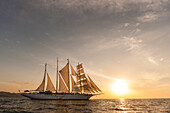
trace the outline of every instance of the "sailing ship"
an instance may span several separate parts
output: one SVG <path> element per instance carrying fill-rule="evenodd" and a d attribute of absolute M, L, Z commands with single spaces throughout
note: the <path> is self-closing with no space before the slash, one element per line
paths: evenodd
<path fill-rule="evenodd" d="M 47 100 L 88 100 L 93 96 L 98 95 L 103 93 L 93 81 L 88 74 L 87 75 L 84 71 L 83 65 L 78 63 L 78 64 L 76 67 L 76 72 L 70 63 L 69 64 L 69 59 L 68 62 L 62 69 L 58 71 L 58 58 L 57 60 L 57 64 L 56 83 L 56 87 L 54 87 L 54 86 L 47 71 L 47 64 L 45 64 L 45 68 L 44 77 L 42 82 L 36 90 L 25 90 L 23 94 L 22 92 L 21 95 L 32 99 Z M 47 77 L 47 83 L 45 86 L 46 80 Z M 46 89 L 45 87 L 46 85 Z"/>

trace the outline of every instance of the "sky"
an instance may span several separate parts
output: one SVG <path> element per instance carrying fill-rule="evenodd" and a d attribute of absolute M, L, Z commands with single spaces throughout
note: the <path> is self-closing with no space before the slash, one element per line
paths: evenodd
<path fill-rule="evenodd" d="M 170 38 L 170 1 L 168 0 L 86 0 L 16 0 L 1 0 L 0 5 L 0 91 L 18 92 L 18 90 L 31 89 L 36 89 L 43 79 L 44 68 L 44 64 L 48 63 L 47 70 L 53 82 L 55 82 L 56 68 L 56 58 L 59 57 L 59 69 L 61 69 L 67 62 L 68 57 L 72 66 L 76 66 L 78 62 L 83 63 L 84 68 L 86 73 L 88 73 L 94 81 L 104 93 L 103 95 L 95 97 L 93 98 L 161 98 L 170 97 L 170 54 L 169 50 Z M 118 80 L 125 80 L 128 88 L 127 94 L 116 94 L 113 90 L 113 84 Z"/>

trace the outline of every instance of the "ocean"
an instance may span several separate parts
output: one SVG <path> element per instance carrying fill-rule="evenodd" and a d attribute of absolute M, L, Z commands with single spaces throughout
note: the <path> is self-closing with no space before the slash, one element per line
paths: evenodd
<path fill-rule="evenodd" d="M 34 100 L 23 98 L 0 98 L 0 112 L 9 113 L 57 113 L 170 113 L 170 99 L 100 99 L 82 100 L 45 100 L 47 101 L 41 100 Z"/>

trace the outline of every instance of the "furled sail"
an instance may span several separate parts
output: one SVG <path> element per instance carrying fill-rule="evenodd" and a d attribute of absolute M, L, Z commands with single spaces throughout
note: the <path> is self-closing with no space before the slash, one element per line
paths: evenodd
<path fill-rule="evenodd" d="M 77 70 L 81 69 L 82 68 L 83 68 L 82 64 L 78 64 L 76 67 Z"/>
<path fill-rule="evenodd" d="M 52 91 L 50 92 L 55 91 L 55 88 L 47 72 L 47 85 L 46 90 L 48 91 Z"/>
<path fill-rule="evenodd" d="M 75 83 L 80 84 L 86 85 L 87 83 L 87 82 L 86 78 L 83 78 L 82 76 L 81 80 L 79 80 Z"/>
<path fill-rule="evenodd" d="M 80 75 L 79 73 L 77 77 L 77 81 L 76 84 L 81 88 L 79 89 L 83 89 L 81 87 L 85 85 L 87 85 L 86 79 L 84 71 L 83 70 L 83 74 Z"/>
<path fill-rule="evenodd" d="M 65 85 L 63 79 L 62 80 L 60 73 L 59 76 L 59 91 L 64 92 L 68 92 L 68 90 Z"/>
<path fill-rule="evenodd" d="M 75 82 L 72 76 L 71 75 L 72 87 L 72 92 L 80 92 L 80 91 Z"/>
<path fill-rule="evenodd" d="M 82 68 L 78 70 L 77 71 L 78 76 L 79 75 L 83 73 L 84 73 L 84 69 Z"/>
<path fill-rule="evenodd" d="M 38 88 L 37 87 L 36 91 L 43 91 L 44 93 L 45 85 L 46 72 L 46 68 L 47 64 L 45 64 L 45 68 L 43 81 L 42 82 Z"/>
<path fill-rule="evenodd" d="M 77 82 L 76 83 L 79 87 L 81 83 L 81 86 L 87 85 L 87 81 L 85 80 Z"/>
<path fill-rule="evenodd" d="M 71 65 L 71 69 L 72 75 L 77 76 L 77 74 L 73 68 L 71 64 L 70 67 Z"/>
<path fill-rule="evenodd" d="M 94 86 L 95 90 L 100 91 L 98 92 L 102 92 L 92 80 L 88 75 L 87 75 L 89 79 L 92 86 L 93 88 Z"/>
<path fill-rule="evenodd" d="M 89 93 L 93 92 L 89 85 L 90 84 L 88 84 L 86 79 L 87 79 L 85 75 L 84 70 L 82 64 L 80 64 L 76 66 L 77 70 L 76 69 L 77 77 L 77 82 L 76 83 L 79 88 L 80 88 L 83 93 Z"/>
<path fill-rule="evenodd" d="M 80 78 L 82 81 L 85 77 L 85 74 L 81 74 L 83 75 L 79 75 L 76 77 L 78 82 L 79 80 L 80 82 Z"/>
<path fill-rule="evenodd" d="M 67 86 L 69 89 L 69 63 L 67 63 L 67 64 L 64 68 L 59 71 Z"/>

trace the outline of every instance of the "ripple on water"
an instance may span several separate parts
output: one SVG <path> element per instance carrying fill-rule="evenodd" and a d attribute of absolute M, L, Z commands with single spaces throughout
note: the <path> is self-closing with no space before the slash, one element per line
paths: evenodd
<path fill-rule="evenodd" d="M 170 99 L 126 99 L 122 100 L 116 99 L 104 100 L 100 100 L 80 101 L 66 101 L 68 100 L 62 101 L 41 101 L 26 99 L 15 99 L 1 98 L 0 101 L 0 112 L 11 113 L 27 113 L 42 112 L 51 113 L 55 112 L 62 113 L 68 113 L 66 112 L 73 113 L 108 113 L 125 113 L 123 112 L 130 113 L 146 113 L 150 112 L 157 113 L 169 113 L 170 111 Z"/>

